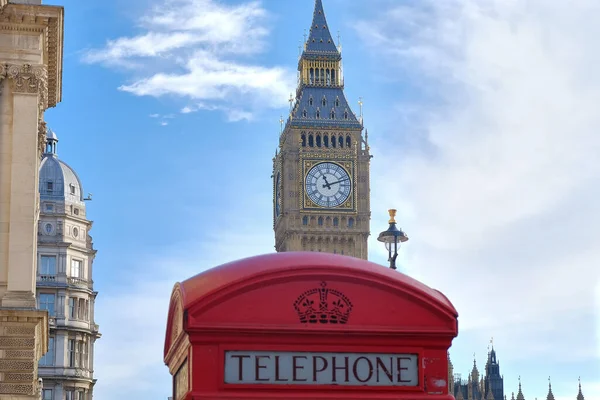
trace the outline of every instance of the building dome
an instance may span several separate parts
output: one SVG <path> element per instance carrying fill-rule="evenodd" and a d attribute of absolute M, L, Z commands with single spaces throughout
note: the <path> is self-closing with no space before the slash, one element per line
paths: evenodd
<path fill-rule="evenodd" d="M 80 179 L 74 170 L 66 163 L 58 159 L 56 152 L 56 146 L 58 139 L 56 135 L 52 130 L 48 129 L 46 150 L 41 161 L 39 175 L 39 188 L 41 199 L 74 203 L 83 203 L 83 188 Z"/>

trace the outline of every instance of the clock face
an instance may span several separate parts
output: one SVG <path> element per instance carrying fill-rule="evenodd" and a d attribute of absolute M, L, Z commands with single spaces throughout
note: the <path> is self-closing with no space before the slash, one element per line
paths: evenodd
<path fill-rule="evenodd" d="M 352 183 L 348 172 L 338 164 L 330 162 L 322 162 L 311 168 L 306 176 L 305 185 L 306 194 L 315 204 L 321 207 L 331 208 L 340 206 L 347 200 L 351 193 L 352 187 Z"/>
<path fill-rule="evenodd" d="M 280 180 L 280 173 L 277 173 L 275 185 L 275 216 L 276 218 L 280 215 L 281 211 L 281 201 Z"/>

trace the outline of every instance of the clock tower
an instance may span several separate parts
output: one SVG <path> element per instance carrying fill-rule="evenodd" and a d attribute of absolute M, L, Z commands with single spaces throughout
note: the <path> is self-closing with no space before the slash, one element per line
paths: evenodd
<path fill-rule="evenodd" d="M 275 247 L 278 252 L 295 251 L 315 251 L 347 255 L 364 259 L 368 257 L 367 243 L 370 232 L 370 201 L 369 170 L 370 158 L 367 133 L 363 131 L 362 115 L 357 119 L 345 97 L 341 51 L 332 38 L 325 16 L 321 0 L 316 0 L 312 24 L 298 64 L 298 85 L 295 98 L 290 98 L 291 105 L 289 118 L 280 136 L 279 148 L 274 159 L 273 180 Z"/>

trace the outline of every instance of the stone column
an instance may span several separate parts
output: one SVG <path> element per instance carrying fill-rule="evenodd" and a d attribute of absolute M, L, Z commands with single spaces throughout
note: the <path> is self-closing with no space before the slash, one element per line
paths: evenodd
<path fill-rule="evenodd" d="M 7 266 L 7 287 L 0 304 L 1 307 L 21 308 L 35 308 L 37 231 L 37 223 L 39 211 L 38 179 L 40 154 L 39 137 L 40 116 L 46 93 L 46 84 L 47 74 L 44 66 L 33 66 L 28 64 L 18 65 L 5 64 L 0 66 L 0 79 L 7 79 L 9 84 L 4 85 L 2 96 L 0 129 L 5 137 L 4 143 L 8 148 L 10 159 L 3 160 L 2 167 L 9 169 L 5 174 L 9 176 L 10 190 L 7 195 L 8 203 L 3 204 L 3 216 L 8 218 L 10 224 L 7 234 L 8 242 L 5 246 Z"/>

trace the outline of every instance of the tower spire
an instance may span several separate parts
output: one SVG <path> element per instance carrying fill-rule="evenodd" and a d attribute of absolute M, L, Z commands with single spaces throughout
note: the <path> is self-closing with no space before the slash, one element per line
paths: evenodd
<path fill-rule="evenodd" d="M 524 396 L 522 392 L 521 382 L 521 378 L 519 375 L 519 382 L 518 387 L 519 385 L 517 397 L 516 399 L 519 400 L 525 400 Z"/>
<path fill-rule="evenodd" d="M 577 400 L 584 400 L 584 397 L 582 393 L 581 383 L 581 379 L 579 376 L 579 391 L 577 396 Z"/>
<path fill-rule="evenodd" d="M 339 53 L 337 46 L 333 39 L 328 26 L 322 2 L 322 0 L 315 0 L 315 5 L 312 24 L 310 30 L 309 36 L 306 45 L 305 52 L 328 53 Z"/>
<path fill-rule="evenodd" d="M 551 385 L 551 379 L 550 377 L 548 378 L 549 384 L 549 391 L 546 400 L 555 400 L 552 390 Z"/>

